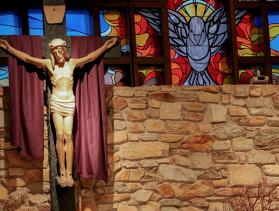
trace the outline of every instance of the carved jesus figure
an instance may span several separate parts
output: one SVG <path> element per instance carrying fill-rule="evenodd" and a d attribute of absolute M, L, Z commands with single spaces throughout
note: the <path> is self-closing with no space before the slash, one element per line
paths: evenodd
<path fill-rule="evenodd" d="M 51 59 L 44 59 L 33 57 L 12 47 L 7 41 L 0 39 L 0 47 L 27 63 L 30 63 L 47 71 L 51 81 L 52 87 L 52 91 L 49 103 L 56 132 L 56 148 L 58 160 L 60 175 L 58 178 L 58 182 L 61 187 L 72 187 L 74 183 L 72 173 L 74 152 L 72 131 L 73 129 L 73 121 L 75 109 L 75 96 L 73 90 L 73 75 L 75 67 L 81 67 L 85 64 L 95 60 L 116 44 L 117 40 L 116 37 L 106 41 L 101 47 L 84 57 L 75 59 L 73 58 L 69 58 L 66 48 L 66 42 L 63 40 L 58 38 L 53 40 L 48 44 L 51 51 Z"/>

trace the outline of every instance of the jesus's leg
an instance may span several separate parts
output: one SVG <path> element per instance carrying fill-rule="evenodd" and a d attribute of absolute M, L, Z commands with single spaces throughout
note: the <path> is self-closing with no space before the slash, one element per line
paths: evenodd
<path fill-rule="evenodd" d="M 65 158 L 65 147 L 64 143 L 63 124 L 63 118 L 60 114 L 54 113 L 52 115 L 55 128 L 56 132 L 56 148 L 59 166 L 60 176 L 58 182 L 59 183 L 61 187 L 65 187 L 67 185 L 66 182 L 66 177 Z"/>
<path fill-rule="evenodd" d="M 67 182 L 67 186 L 72 187 L 74 183 L 73 177 L 72 177 L 73 159 L 74 154 L 73 141 L 72 133 L 73 125 L 73 116 L 67 116 L 65 117 L 64 118 L 64 136 L 66 143 L 65 142 L 66 160 L 66 166 Z"/>

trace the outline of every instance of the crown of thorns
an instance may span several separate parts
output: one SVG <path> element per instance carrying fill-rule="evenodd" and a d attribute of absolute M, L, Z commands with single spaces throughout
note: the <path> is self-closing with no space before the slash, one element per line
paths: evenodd
<path fill-rule="evenodd" d="M 66 42 L 63 40 L 59 38 L 55 38 L 57 39 L 53 39 L 49 44 L 49 48 L 52 49 L 57 47 L 60 46 L 66 47 Z"/>

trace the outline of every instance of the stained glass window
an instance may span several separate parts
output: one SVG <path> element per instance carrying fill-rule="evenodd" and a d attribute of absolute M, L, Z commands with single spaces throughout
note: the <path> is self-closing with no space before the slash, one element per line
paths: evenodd
<path fill-rule="evenodd" d="M 0 64 L 0 87 L 7 87 L 9 86 L 8 73 L 8 66 L 6 65 Z"/>
<path fill-rule="evenodd" d="M 67 36 L 89 36 L 93 35 L 93 22 L 92 17 L 89 11 L 90 10 L 67 10 L 66 13 L 66 32 Z"/>
<path fill-rule="evenodd" d="M 246 10 L 241 10 L 243 11 L 235 11 L 240 13 L 244 13 L 241 18 L 237 15 L 236 14 L 237 19 L 236 27 L 237 41 L 238 55 L 241 56 L 263 56 L 264 54 L 264 47 L 263 38 L 262 23 L 260 15 L 256 13 L 256 11 L 251 12 Z"/>
<path fill-rule="evenodd" d="M 44 35 L 43 24 L 43 14 L 41 9 L 29 9 L 28 12 L 28 16 L 29 30 L 29 34 L 32 35 L 39 35 L 43 36 Z"/>
<path fill-rule="evenodd" d="M 131 85 L 130 76 L 128 71 L 126 71 L 130 68 L 124 65 L 105 65 L 105 76 L 104 74 L 105 85 L 109 85 L 124 86 L 129 86 Z"/>
<path fill-rule="evenodd" d="M 272 67 L 272 78 L 273 84 L 279 85 L 279 64 L 273 64 Z"/>
<path fill-rule="evenodd" d="M 160 13 L 159 9 L 139 9 L 135 14 L 134 19 L 135 23 L 136 45 L 136 53 L 138 57 L 153 57 L 160 56 L 162 51 L 161 46 L 161 39 L 162 41 L 161 34 L 161 28 Z"/>
<path fill-rule="evenodd" d="M 259 64 L 255 65 L 241 65 L 239 69 L 239 83 L 242 84 L 250 84 L 250 81 L 252 77 L 255 77 L 260 75 L 264 75 L 263 70 L 264 70 L 263 65 Z"/>
<path fill-rule="evenodd" d="M 21 26 L 21 22 L 20 18 L 16 12 L 14 11 L 1 11 L 0 14 L 0 35 L 21 35 L 22 33 Z"/>
<path fill-rule="evenodd" d="M 177 85 L 210 85 L 227 83 L 231 83 L 231 71 L 227 63 L 227 54 L 223 44 L 227 39 L 227 15 L 225 9 L 220 1 L 212 0 L 168 0 L 169 28 L 169 33 L 171 49 L 170 49 L 172 84 Z"/>
<path fill-rule="evenodd" d="M 99 16 L 100 18 L 100 25 L 101 35 L 102 37 L 111 36 L 116 36 L 120 38 L 121 51 L 123 55 L 128 55 L 130 51 L 130 47 L 129 42 L 127 31 L 127 19 L 124 12 L 123 12 L 119 10 L 100 10 Z"/>
<path fill-rule="evenodd" d="M 279 56 L 279 11 L 269 11 L 268 17 L 269 31 L 270 41 L 270 45 L 271 55 L 274 56 Z"/>
<path fill-rule="evenodd" d="M 155 65 L 146 65 L 144 66 L 140 66 L 137 71 L 139 75 L 139 85 L 145 85 L 143 86 L 152 85 L 163 85 L 164 83 L 164 70 L 161 66 Z"/>

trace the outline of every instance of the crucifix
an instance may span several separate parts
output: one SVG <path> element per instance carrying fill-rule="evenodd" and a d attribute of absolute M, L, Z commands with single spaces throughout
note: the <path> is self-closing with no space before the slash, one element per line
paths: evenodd
<path fill-rule="evenodd" d="M 49 104 L 56 132 L 56 148 L 58 160 L 60 175 L 58 179 L 58 182 L 61 187 L 72 187 L 74 183 L 72 175 L 73 161 L 74 150 L 73 145 L 73 138 L 72 133 L 75 108 L 75 97 L 73 91 L 73 81 L 74 69 L 82 66 L 95 60 L 116 44 L 117 40 L 116 38 L 108 39 L 101 47 L 85 56 L 80 58 L 69 58 L 66 48 L 66 43 L 63 39 L 55 38 L 48 44 L 51 52 L 51 59 L 44 59 L 33 57 L 12 47 L 7 41 L 0 39 L 0 47 L 4 49 L 9 53 L 12 54 L 23 61 L 34 65 L 47 71 L 52 85 L 52 91 Z"/>

